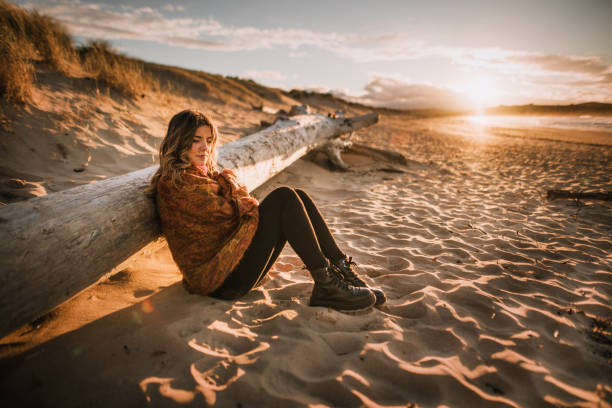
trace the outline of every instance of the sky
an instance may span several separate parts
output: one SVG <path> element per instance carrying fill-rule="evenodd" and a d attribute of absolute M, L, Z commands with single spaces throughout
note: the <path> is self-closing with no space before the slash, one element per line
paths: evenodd
<path fill-rule="evenodd" d="M 254 80 L 262 84 L 287 90 L 296 88 L 329 92 L 370 105 L 397 108 L 480 108 L 497 105 L 528 104 L 563 104 L 593 101 L 612 102 L 612 0 L 457 0 L 387 1 L 383 0 L 321 1 L 265 0 L 167 1 L 60 0 L 56 1 L 12 1 L 16 4 L 54 17 L 65 25 L 78 43 L 93 39 L 105 39 L 121 52 L 143 60 Z"/>

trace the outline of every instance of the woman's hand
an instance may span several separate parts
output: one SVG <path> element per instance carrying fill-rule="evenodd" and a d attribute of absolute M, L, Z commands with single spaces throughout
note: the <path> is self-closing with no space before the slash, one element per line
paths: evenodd
<path fill-rule="evenodd" d="M 259 204 L 257 200 L 249 194 L 245 186 L 240 183 L 234 173 L 229 169 L 225 169 L 218 174 L 218 179 L 219 183 L 229 188 L 231 196 L 235 200 L 236 206 L 240 216 L 249 215 L 258 208 Z"/>
<path fill-rule="evenodd" d="M 223 179 L 229 185 L 231 189 L 233 194 L 239 190 L 243 188 L 246 192 L 246 187 L 239 182 L 236 175 L 229 169 L 225 169 L 218 173 L 218 177 Z"/>
<path fill-rule="evenodd" d="M 246 214 L 250 214 L 258 208 L 259 204 L 257 200 L 251 196 L 246 197 L 240 197 L 237 201 L 238 210 L 241 216 Z"/>

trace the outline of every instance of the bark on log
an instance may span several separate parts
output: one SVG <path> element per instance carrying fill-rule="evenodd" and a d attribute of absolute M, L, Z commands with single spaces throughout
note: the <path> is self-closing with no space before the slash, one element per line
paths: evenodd
<path fill-rule="evenodd" d="M 547 198 L 552 200 L 557 199 L 587 199 L 608 201 L 612 201 L 612 191 L 604 192 L 583 192 L 579 191 L 559 190 L 547 190 Z"/>
<path fill-rule="evenodd" d="M 153 201 L 144 196 L 144 192 L 157 165 L 124 175 L 21 202 L 0 207 L 0 317 L 0 337 L 31 321 L 99 280 L 124 261 L 160 236 L 160 230 Z M 320 114 L 295 116 L 254 134 L 221 146 L 218 152 L 219 167 L 233 168 L 250 192 L 312 149 L 329 139 L 378 122 L 378 115 L 373 113 L 348 119 L 333 119 Z"/>

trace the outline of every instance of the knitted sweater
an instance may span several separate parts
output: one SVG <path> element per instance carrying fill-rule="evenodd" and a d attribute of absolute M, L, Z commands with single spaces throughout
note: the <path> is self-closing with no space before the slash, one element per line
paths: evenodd
<path fill-rule="evenodd" d="M 169 176 L 159 178 L 157 188 L 156 203 L 162 226 L 162 230 L 168 242 L 171 253 L 183 276 L 183 283 L 189 292 L 207 295 L 217 289 L 239 262 L 250 244 L 257 229 L 259 214 L 257 200 L 249 195 L 245 187 L 238 182 L 235 174 L 229 169 L 209 174 L 202 168 L 192 165 L 183 172 L 181 181 L 174 185 L 170 182 Z"/>

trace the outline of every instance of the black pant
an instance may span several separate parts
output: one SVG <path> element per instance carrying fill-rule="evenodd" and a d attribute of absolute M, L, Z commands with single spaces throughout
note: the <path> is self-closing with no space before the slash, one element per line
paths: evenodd
<path fill-rule="evenodd" d="M 209 296 L 225 299 L 235 299 L 244 295 L 254 287 L 266 274 L 275 262 L 287 241 L 305 264 L 308 270 L 324 267 L 327 263 L 327 259 L 334 261 L 345 257 L 338 247 L 319 211 L 307 193 L 303 190 L 286 187 L 279 187 L 266 196 L 259 206 L 259 221 L 257 230 L 251 243 L 240 262 L 218 289 Z"/>

